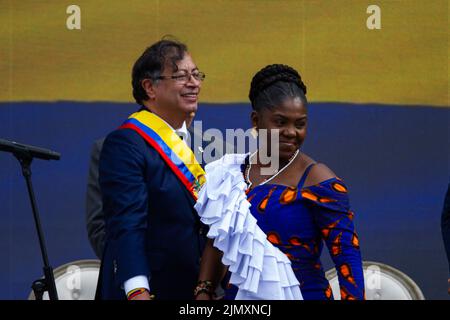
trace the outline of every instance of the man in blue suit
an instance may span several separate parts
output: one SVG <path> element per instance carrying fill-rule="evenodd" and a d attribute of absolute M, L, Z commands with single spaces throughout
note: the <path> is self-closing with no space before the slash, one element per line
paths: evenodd
<path fill-rule="evenodd" d="M 204 178 L 202 168 L 194 161 L 189 163 L 187 155 L 192 152 L 175 133 L 186 131 L 185 120 L 197 110 L 197 100 L 204 74 L 198 70 L 184 44 L 170 40 L 161 40 L 146 49 L 134 64 L 132 75 L 133 95 L 137 103 L 142 106 L 141 110 L 133 115 L 118 129 L 109 134 L 104 142 L 100 156 L 99 175 L 105 221 L 105 244 L 96 295 L 97 299 L 120 299 L 147 300 L 152 298 L 161 299 L 192 299 L 198 276 L 199 264 L 205 241 L 205 231 L 193 207 L 196 194 Z"/>
<path fill-rule="evenodd" d="M 85 209 L 86 230 L 90 244 L 96 256 L 100 259 L 102 258 L 105 239 L 105 219 L 103 211 L 102 197 L 98 177 L 100 155 L 105 138 L 102 138 L 97 140 L 92 144 L 90 156 L 89 167 L 86 190 Z M 202 166 L 205 165 L 203 157 L 203 149 L 205 146 L 202 132 L 193 130 L 190 126 L 195 115 L 193 112 L 186 121 L 186 125 L 188 128 L 188 135 L 186 136 L 182 129 L 177 130 L 177 134 L 183 137 L 183 140 L 187 142 L 188 146 L 191 147 L 196 157 Z M 231 146 L 225 144 L 222 155 L 227 150 L 233 150 Z M 200 141 L 202 146 L 194 146 L 194 141 Z"/>

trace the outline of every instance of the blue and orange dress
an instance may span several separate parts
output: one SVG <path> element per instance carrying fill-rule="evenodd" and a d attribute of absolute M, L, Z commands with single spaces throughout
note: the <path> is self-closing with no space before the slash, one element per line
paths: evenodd
<path fill-rule="evenodd" d="M 303 185 L 309 172 L 314 164 L 311 164 L 305 171 L 298 185 L 294 187 L 275 184 L 264 184 L 256 186 L 247 193 L 248 200 L 251 204 L 250 211 L 257 220 L 258 225 L 266 234 L 269 241 L 287 255 L 291 262 L 293 270 L 299 282 L 302 295 L 305 300 L 333 300 L 332 288 L 326 278 L 320 259 L 324 241 L 337 270 L 342 300 L 354 300 L 365 299 L 362 262 L 358 238 L 353 223 L 354 214 L 350 209 L 347 188 L 342 180 L 338 178 L 332 178 L 312 186 L 304 187 Z M 227 285 L 225 299 L 233 299 L 238 289 L 232 285 Z"/>

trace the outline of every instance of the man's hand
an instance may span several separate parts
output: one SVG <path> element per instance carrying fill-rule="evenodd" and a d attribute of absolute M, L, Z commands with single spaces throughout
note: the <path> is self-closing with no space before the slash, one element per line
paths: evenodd
<path fill-rule="evenodd" d="M 154 297 L 150 295 L 151 294 L 147 291 L 144 292 L 140 294 L 135 296 L 136 297 L 131 298 L 131 300 L 153 300 Z"/>

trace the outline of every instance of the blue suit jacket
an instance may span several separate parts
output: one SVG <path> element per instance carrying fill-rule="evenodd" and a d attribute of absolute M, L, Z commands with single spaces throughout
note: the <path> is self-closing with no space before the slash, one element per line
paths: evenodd
<path fill-rule="evenodd" d="M 201 255 L 205 242 L 205 231 L 193 207 L 194 201 L 186 189 L 156 151 L 144 141 L 144 139 L 131 129 L 118 129 L 107 136 L 100 155 L 99 176 L 106 222 L 106 238 L 97 291 L 97 299 L 126 299 L 122 286 L 125 281 L 137 275 L 148 275 L 151 292 L 156 295 L 156 299 L 192 299 L 198 276 Z"/>

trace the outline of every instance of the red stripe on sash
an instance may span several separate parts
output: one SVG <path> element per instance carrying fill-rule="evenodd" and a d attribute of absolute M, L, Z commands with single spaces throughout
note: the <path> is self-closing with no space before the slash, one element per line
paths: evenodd
<path fill-rule="evenodd" d="M 127 123 L 119 127 L 122 128 L 126 128 L 134 130 L 158 152 L 163 159 L 173 172 L 180 180 L 195 200 L 196 202 L 197 198 L 193 191 L 193 186 L 185 176 L 171 160 L 161 148 L 157 142 L 150 137 L 138 127 L 131 123 Z"/>

